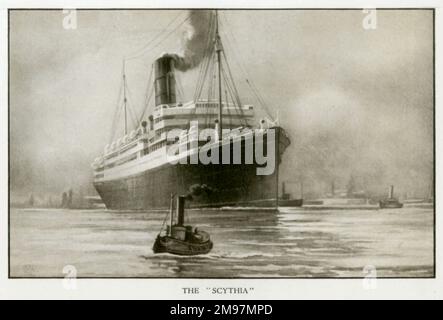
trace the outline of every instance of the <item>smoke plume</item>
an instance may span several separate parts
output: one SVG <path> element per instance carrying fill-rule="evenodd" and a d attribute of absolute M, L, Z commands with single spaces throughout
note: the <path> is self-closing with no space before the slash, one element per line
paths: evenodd
<path fill-rule="evenodd" d="M 205 184 L 199 185 L 201 184 L 194 184 L 189 187 L 189 191 L 188 192 L 185 196 L 187 200 L 193 201 L 193 198 L 196 197 L 205 196 L 209 196 L 218 191 L 215 189 L 210 187 Z"/>
<path fill-rule="evenodd" d="M 187 30 L 183 34 L 182 42 L 183 54 L 166 54 L 174 59 L 175 63 L 175 68 L 180 71 L 186 71 L 197 67 L 204 58 L 206 49 L 208 45 L 208 41 L 211 41 L 211 15 L 212 17 L 211 11 L 205 10 L 190 10 L 189 13 Z"/>

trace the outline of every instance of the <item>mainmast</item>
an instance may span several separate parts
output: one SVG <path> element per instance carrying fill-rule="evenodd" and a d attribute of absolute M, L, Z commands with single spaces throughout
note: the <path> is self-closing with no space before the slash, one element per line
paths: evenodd
<path fill-rule="evenodd" d="M 124 135 L 127 135 L 128 132 L 127 127 L 127 105 L 126 88 L 126 83 L 125 66 L 125 60 L 123 63 L 123 79 L 124 101 L 124 114 L 125 126 Z"/>
<path fill-rule="evenodd" d="M 216 21 L 215 46 L 216 53 L 217 53 L 218 75 L 218 81 L 219 93 L 218 97 L 219 99 L 218 120 L 218 139 L 221 140 L 222 138 L 222 81 L 221 76 L 222 78 L 221 71 L 221 58 L 222 46 L 220 37 L 219 33 L 218 20 L 218 14 L 217 10 L 215 11 L 216 17 L 215 15 Z"/>

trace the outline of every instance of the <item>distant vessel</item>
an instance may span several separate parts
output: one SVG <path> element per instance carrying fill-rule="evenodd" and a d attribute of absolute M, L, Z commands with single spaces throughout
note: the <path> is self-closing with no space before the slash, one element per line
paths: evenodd
<path fill-rule="evenodd" d="M 290 141 L 284 129 L 273 119 L 261 119 L 256 127 L 258 134 L 251 134 L 254 106 L 241 103 L 219 34 L 217 12 L 211 12 L 207 28 L 208 38 L 204 57 L 200 65 L 200 74 L 197 82 L 194 100 L 184 103 L 177 101 L 181 87 L 175 70 L 181 70 L 180 64 L 183 58 L 173 54 L 166 54 L 155 60 L 153 70 L 154 80 L 151 84 L 155 97 L 155 106 L 153 112 L 145 118 L 144 111 L 134 129 L 128 132 L 127 115 L 128 105 L 127 84 L 124 67 L 122 80 L 123 106 L 125 122 L 124 136 L 107 145 L 104 150 L 104 154 L 97 158 L 92 165 L 94 170 L 94 186 L 108 209 L 135 209 L 168 208 L 168 194 L 187 194 L 190 188 L 196 188 L 201 190 L 188 205 L 194 207 L 249 206 L 278 207 L 278 172 L 282 156 Z M 234 150 L 234 142 L 238 142 L 241 147 L 240 156 L 242 160 L 240 164 L 203 164 L 199 159 L 197 164 L 191 164 L 190 158 L 205 148 L 208 154 L 221 154 L 226 150 Z M 269 175 L 256 175 L 257 168 L 263 167 L 255 157 L 251 163 L 246 161 L 247 151 L 255 156 L 257 147 L 266 150 L 266 141 L 272 131 L 274 137 L 271 143 L 274 147 L 275 171 Z M 210 144 L 197 138 L 196 145 L 192 141 L 192 132 L 210 128 L 215 129 L 217 133 L 215 141 Z M 174 141 L 169 141 L 167 135 L 174 129 L 188 130 L 188 134 L 181 136 Z M 180 147 L 173 157 L 179 163 L 173 164 L 168 159 L 168 151 L 178 146 Z M 208 93 L 206 98 L 202 97 L 204 91 Z M 199 125 L 192 125 L 192 121 L 197 121 Z M 225 133 L 224 129 L 231 129 L 230 133 Z M 252 81 L 245 79 L 249 86 Z"/>
<path fill-rule="evenodd" d="M 394 198 L 394 187 L 395 186 L 391 185 L 389 190 L 389 194 L 387 199 L 384 199 L 379 202 L 380 208 L 402 208 L 403 206 L 404 205 L 397 200 L 399 199 Z"/>
<path fill-rule="evenodd" d="M 291 194 L 286 192 L 286 182 L 282 182 L 282 195 L 278 202 L 278 206 L 281 207 L 299 207 L 303 206 L 303 185 L 301 182 L 300 187 L 300 197 L 295 199 L 291 197 Z"/>
<path fill-rule="evenodd" d="M 356 190 L 354 178 L 352 175 L 345 189 L 337 189 L 336 186 L 335 181 L 331 181 L 330 191 L 323 197 L 319 199 L 311 200 L 306 202 L 306 205 L 313 206 L 322 206 L 326 208 L 362 208 L 362 209 L 375 207 L 370 202 L 364 190 Z"/>
<path fill-rule="evenodd" d="M 195 228 L 193 231 L 193 227 L 188 225 L 184 225 L 184 214 L 185 196 L 181 196 L 177 197 L 177 224 L 172 223 L 174 219 L 173 210 L 173 206 L 174 196 L 171 196 L 170 213 L 171 222 L 167 229 L 165 236 L 158 235 L 153 246 L 153 253 L 169 253 L 179 255 L 196 255 L 209 253 L 213 246 L 213 244 L 208 233 Z"/>

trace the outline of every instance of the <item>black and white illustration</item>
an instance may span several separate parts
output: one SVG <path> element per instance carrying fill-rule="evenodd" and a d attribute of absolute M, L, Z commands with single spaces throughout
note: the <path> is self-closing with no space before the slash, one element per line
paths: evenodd
<path fill-rule="evenodd" d="M 431 278 L 435 277 L 434 146 L 434 9 L 288 9 L 284 10 L 182 9 L 10 9 L 9 15 L 9 276 L 13 278 L 62 278 L 71 271 L 79 278 L 361 278 L 371 275 L 386 278 Z"/>

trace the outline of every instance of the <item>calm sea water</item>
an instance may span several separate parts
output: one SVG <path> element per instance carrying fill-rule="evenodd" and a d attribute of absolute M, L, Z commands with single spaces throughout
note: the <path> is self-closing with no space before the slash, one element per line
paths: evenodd
<path fill-rule="evenodd" d="M 64 277 L 63 268 L 67 265 L 75 266 L 78 277 L 363 277 L 365 266 L 376 266 L 377 276 L 400 277 L 433 276 L 433 209 L 408 208 L 381 210 L 324 210 L 320 211 L 286 208 L 279 212 L 249 211 L 187 210 L 187 222 L 209 232 L 214 242 L 214 248 L 209 255 L 184 257 L 167 254 L 152 254 L 152 245 L 165 217 L 165 212 L 122 212 L 99 210 L 11 209 L 10 250 L 10 268 L 12 277 Z"/>

